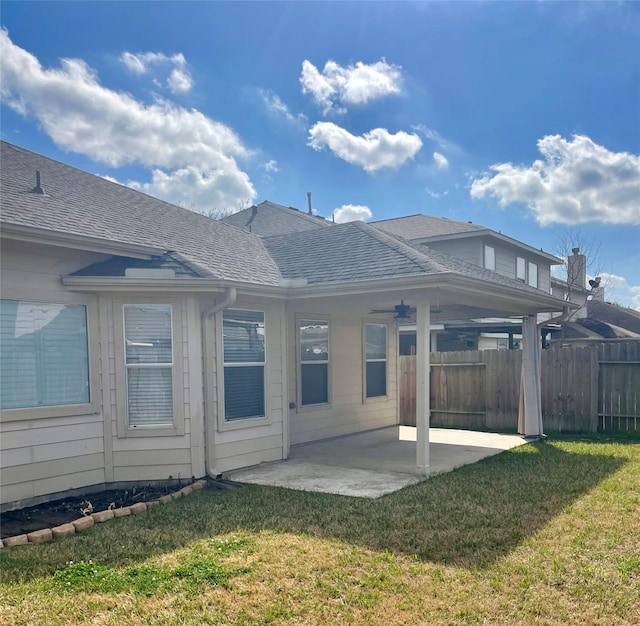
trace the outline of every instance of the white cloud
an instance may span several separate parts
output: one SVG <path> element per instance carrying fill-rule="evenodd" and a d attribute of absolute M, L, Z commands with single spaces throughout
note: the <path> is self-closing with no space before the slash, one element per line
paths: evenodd
<path fill-rule="evenodd" d="M 338 157 L 350 163 L 361 166 L 364 170 L 371 173 L 383 168 L 398 168 L 405 163 L 408 159 L 412 159 L 422 146 L 422 142 L 418 136 L 401 131 L 391 135 L 388 130 L 381 128 L 374 129 L 361 136 L 354 136 L 346 130 L 330 122 L 318 122 L 309 130 L 309 141 L 308 145 L 317 150 L 327 147 Z"/>
<path fill-rule="evenodd" d="M 554 223 L 575 224 L 590 222 L 600 222 L 618 224 L 640 224 L 640 156 L 624 152 L 614 153 L 595 143 L 589 137 L 576 135 L 569 141 L 558 135 L 548 135 L 539 140 L 537 146 L 544 160 L 536 160 L 528 167 L 505 163 L 492 165 L 493 175 L 487 175 L 473 181 L 470 192 L 473 199 L 491 195 L 498 199 L 501 207 L 513 203 L 525 203 L 534 214 L 538 222 L 543 225 Z"/>
<path fill-rule="evenodd" d="M 609 273 L 604 272 L 600 274 L 602 280 L 602 284 L 605 290 L 605 300 L 618 303 L 624 306 L 627 306 L 640 311 L 640 285 L 633 286 L 629 284 L 626 278 Z"/>
<path fill-rule="evenodd" d="M 148 73 L 152 66 L 174 66 L 166 80 L 166 85 L 172 93 L 176 94 L 189 92 L 193 86 L 193 80 L 190 73 L 187 68 L 186 59 L 182 53 L 178 53 L 172 56 L 168 56 L 162 53 L 148 52 L 135 54 L 130 52 L 123 52 L 119 60 L 131 71 L 136 74 L 140 75 Z M 158 85 L 160 82 L 154 79 L 154 83 Z"/>
<path fill-rule="evenodd" d="M 11 41 L 6 30 L 0 31 L 0 42 L 3 52 L 0 62 L 2 78 L 2 100 L 23 116 L 33 116 L 43 129 L 60 148 L 89 156 L 93 160 L 113 167 L 136 164 L 157 170 L 162 167 L 164 176 L 176 181 L 185 179 L 184 171 L 199 171 L 200 184 L 194 189 L 162 181 L 154 170 L 152 189 L 167 189 L 167 199 L 175 199 L 175 189 L 180 187 L 184 193 L 180 203 L 198 209 L 207 209 L 213 204 L 234 206 L 247 199 L 253 200 L 257 194 L 246 173 L 239 168 L 236 158 L 251 154 L 231 128 L 206 116 L 197 110 L 180 107 L 166 100 L 157 100 L 148 106 L 125 93 L 113 91 L 101 85 L 95 72 L 80 59 L 62 59 L 60 69 L 44 69 L 37 58 Z M 216 180 L 217 187 L 213 197 L 204 198 L 199 190 L 211 180 Z"/>
<path fill-rule="evenodd" d="M 343 223 L 357 221 L 366 221 L 372 218 L 372 211 L 367 206 L 346 204 L 334 210 L 333 215 L 335 223 Z"/>
<path fill-rule="evenodd" d="M 363 105 L 373 100 L 400 93 L 402 88 L 402 68 L 398 66 L 389 64 L 384 59 L 369 65 L 360 62 L 344 67 L 331 60 L 327 62 L 321 72 L 308 60 L 303 61 L 300 82 L 302 86 L 302 92 L 310 94 L 326 115 L 331 111 L 343 113 L 346 109 L 335 105 Z"/>
<path fill-rule="evenodd" d="M 273 172 L 275 173 L 280 171 L 280 170 L 277 164 L 277 161 L 273 160 L 270 160 L 263 164 L 262 168 L 267 172 Z"/>
<path fill-rule="evenodd" d="M 445 156 L 438 152 L 433 152 L 433 158 L 435 162 L 438 169 L 447 169 L 449 166 L 449 161 Z"/>
<path fill-rule="evenodd" d="M 187 208 L 198 211 L 223 210 L 232 210 L 251 198 L 243 195 L 250 182 L 246 174 L 233 180 L 234 184 L 227 178 L 224 170 L 211 170 L 204 172 L 193 166 L 188 166 L 167 174 L 161 170 L 152 170 L 152 181 L 148 183 L 142 183 L 135 181 L 128 181 L 128 186 L 153 196 L 162 198 L 175 204 L 179 204 Z"/>
<path fill-rule="evenodd" d="M 186 93 L 190 91 L 193 86 L 193 80 L 189 72 L 183 69 L 174 68 L 171 72 L 167 80 L 167 85 L 172 93 L 176 94 L 179 93 Z"/>
<path fill-rule="evenodd" d="M 445 190 L 444 192 L 436 192 L 432 190 L 429 188 L 425 188 L 426 193 L 431 197 L 435 199 L 438 199 L 446 196 L 449 194 L 449 190 Z"/>
<path fill-rule="evenodd" d="M 303 114 L 293 114 L 279 96 L 272 91 L 267 89 L 258 89 L 258 93 L 264 104 L 267 111 L 276 116 L 281 117 L 288 122 L 301 127 L 306 127 L 308 123 L 308 118 Z"/>

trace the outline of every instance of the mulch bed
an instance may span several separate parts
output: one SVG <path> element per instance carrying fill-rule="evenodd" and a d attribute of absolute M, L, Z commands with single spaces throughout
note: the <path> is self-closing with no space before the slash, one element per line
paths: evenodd
<path fill-rule="evenodd" d="M 112 508 L 119 508 L 132 505 L 138 502 L 148 502 L 181 489 L 190 483 L 184 482 L 161 487 L 148 485 L 149 486 L 117 490 L 110 490 L 87 494 L 81 497 L 70 497 L 0 514 L 0 538 L 4 538 L 53 527 L 73 521 L 82 516 Z"/>

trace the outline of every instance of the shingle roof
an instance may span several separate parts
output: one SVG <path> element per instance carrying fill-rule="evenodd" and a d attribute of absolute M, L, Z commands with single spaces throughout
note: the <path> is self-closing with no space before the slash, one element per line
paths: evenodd
<path fill-rule="evenodd" d="M 421 239 L 431 237 L 477 231 L 484 231 L 488 230 L 486 227 L 468 222 L 462 222 L 420 214 L 372 222 L 371 225 L 384 231 L 404 238 L 408 240 Z"/>
<path fill-rule="evenodd" d="M 281 273 L 287 278 L 306 278 L 309 284 L 323 284 L 371 279 L 417 275 L 455 274 L 513 288 L 531 294 L 541 295 L 540 291 L 518 281 L 459 259 L 390 235 L 362 222 L 336 225 L 330 229 L 292 233 L 264 238 L 265 246 L 278 265 Z"/>
<path fill-rule="evenodd" d="M 321 217 L 309 215 L 292 207 L 286 207 L 269 201 L 265 201 L 260 204 L 223 218 L 222 221 L 261 236 L 269 236 L 292 232 L 296 232 L 323 227 L 332 226 L 333 224 Z"/>
<path fill-rule="evenodd" d="M 180 253 L 200 275 L 261 284 L 278 284 L 281 278 L 275 263 L 265 249 L 259 237 L 120 185 L 2 141 L 1 146 L 1 223 L 35 227 L 70 234 L 91 236 L 113 241 L 151 246 Z M 41 172 L 41 182 L 46 194 L 33 193 L 36 169 Z"/>

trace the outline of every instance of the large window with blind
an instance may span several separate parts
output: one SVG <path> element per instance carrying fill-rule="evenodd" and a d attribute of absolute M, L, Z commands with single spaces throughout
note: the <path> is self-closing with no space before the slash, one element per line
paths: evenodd
<path fill-rule="evenodd" d="M 265 312 L 227 309 L 223 313 L 224 394 L 224 413 L 226 423 L 250 418 L 262 418 L 266 416 L 265 403 Z"/>
<path fill-rule="evenodd" d="M 1 299 L 0 304 L 0 400 L 2 409 L 16 409 L 89 404 L 90 398 L 89 359 L 86 305 L 67 305 L 6 299 Z"/>
<path fill-rule="evenodd" d="M 172 306 L 163 304 L 124 304 L 123 309 L 123 320 L 125 351 L 127 428 L 165 428 L 174 426 L 174 403 L 173 392 L 174 358 L 172 326 Z"/>
<path fill-rule="evenodd" d="M 383 324 L 371 323 L 365 323 L 364 327 L 365 367 L 364 377 L 365 381 L 365 398 L 385 397 L 387 394 L 387 326 Z"/>
<path fill-rule="evenodd" d="M 325 320 L 302 319 L 299 323 L 299 352 L 300 374 L 300 397 L 302 406 L 325 404 L 329 402 L 329 322 Z"/>

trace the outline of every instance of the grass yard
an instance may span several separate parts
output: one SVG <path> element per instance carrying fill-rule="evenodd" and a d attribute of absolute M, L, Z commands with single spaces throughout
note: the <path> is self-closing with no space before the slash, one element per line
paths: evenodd
<path fill-rule="evenodd" d="M 526 445 L 374 501 L 253 486 L 219 495 L 204 490 L 139 516 L 116 519 L 65 541 L 13 548 L 0 551 L 0 625 L 110 624 L 115 625 L 164 624 L 168 625 L 351 624 L 381 625 L 420 624 L 577 624 L 640 625 L 640 441 L 636 439 L 557 437 L 543 443 Z"/>

